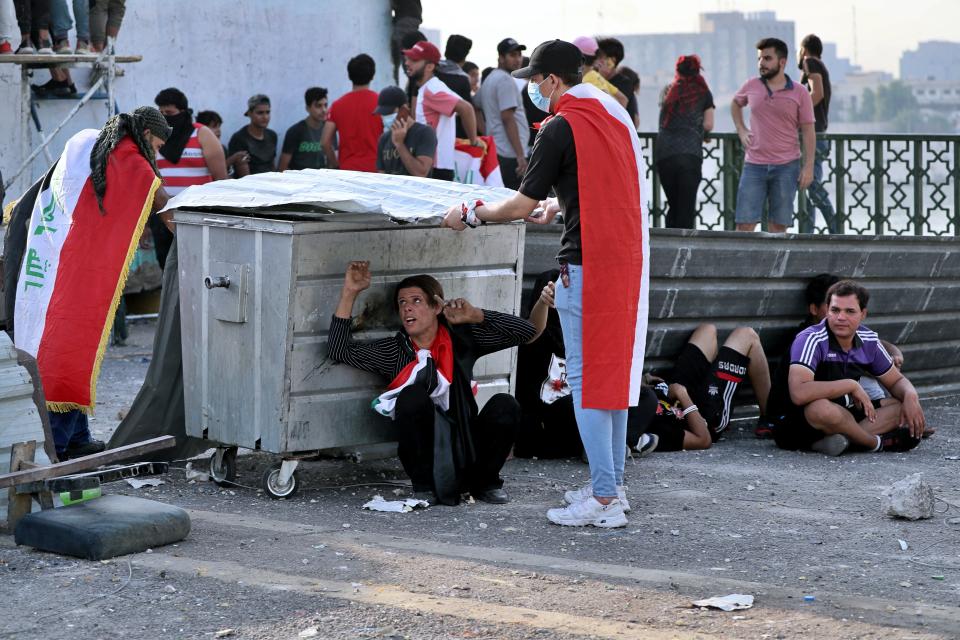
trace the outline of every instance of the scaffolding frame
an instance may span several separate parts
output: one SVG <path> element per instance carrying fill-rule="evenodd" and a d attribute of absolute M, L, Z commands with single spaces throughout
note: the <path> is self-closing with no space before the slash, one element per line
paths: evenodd
<path fill-rule="evenodd" d="M 104 50 L 95 54 L 16 54 L 0 55 L 0 63 L 12 63 L 21 65 L 21 157 L 27 156 L 13 175 L 5 180 L 3 187 L 7 190 L 26 171 L 40 154 L 44 153 L 49 163 L 54 162 L 47 146 L 82 108 L 94 98 L 99 90 L 106 89 L 108 112 L 112 117 L 116 110 L 114 82 L 118 76 L 117 64 L 138 62 L 142 60 L 142 55 L 115 55 L 113 38 L 109 38 Z M 30 81 L 30 72 L 35 69 L 49 69 L 57 67 L 86 67 L 87 65 L 100 72 L 96 79 L 64 118 L 48 135 L 44 135 L 34 103 Z M 38 146 L 31 151 L 31 140 L 30 126 L 32 120 L 42 138 Z"/>

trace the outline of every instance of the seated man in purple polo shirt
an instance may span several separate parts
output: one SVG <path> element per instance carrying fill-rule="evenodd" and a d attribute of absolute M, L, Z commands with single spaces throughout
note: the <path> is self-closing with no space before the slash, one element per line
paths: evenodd
<path fill-rule="evenodd" d="M 824 320 L 800 332 L 794 340 L 790 353 L 790 366 L 786 385 L 775 379 L 767 404 L 768 415 L 773 423 L 774 438 L 779 448 L 811 450 L 834 456 L 839 455 L 852 446 L 859 451 L 906 451 L 918 445 L 925 429 L 925 418 L 915 388 L 900 371 L 876 334 L 861 323 L 866 318 L 869 295 L 865 288 L 851 280 L 840 280 L 827 291 L 828 309 Z M 859 383 L 860 375 L 873 375 L 893 397 L 872 401 Z"/>
<path fill-rule="evenodd" d="M 798 189 L 806 189 L 812 182 L 816 145 L 814 112 L 811 96 L 803 86 L 792 81 L 784 72 L 788 56 L 787 44 L 777 38 L 767 38 L 757 42 L 759 77 L 748 80 L 735 95 L 730 108 L 734 123 L 746 153 L 738 190 L 735 222 L 739 231 L 753 231 L 761 219 L 765 204 L 769 204 L 768 231 L 782 233 L 794 223 L 794 200 Z M 743 108 L 750 108 L 750 128 L 744 124 Z M 798 129 L 802 135 L 804 149 L 802 170 Z"/>

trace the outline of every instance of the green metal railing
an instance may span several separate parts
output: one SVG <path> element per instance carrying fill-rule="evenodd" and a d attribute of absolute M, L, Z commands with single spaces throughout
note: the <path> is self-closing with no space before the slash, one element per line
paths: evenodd
<path fill-rule="evenodd" d="M 889 134 L 864 135 L 856 134 L 827 134 L 823 136 L 830 144 L 829 160 L 823 166 L 823 182 L 838 217 L 838 232 L 862 235 L 945 235 L 960 236 L 960 136 Z M 743 159 L 743 147 L 735 133 L 710 134 L 703 145 L 703 177 L 698 195 L 698 229 L 733 230 L 737 190 Z M 640 133 L 649 183 L 654 187 L 650 209 L 654 226 L 664 226 L 666 203 L 653 162 L 656 133 Z M 828 233 L 827 225 L 818 213 L 812 226 L 808 215 L 812 207 L 804 192 L 799 192 L 793 231 Z M 766 214 L 761 225 L 766 228 Z"/>

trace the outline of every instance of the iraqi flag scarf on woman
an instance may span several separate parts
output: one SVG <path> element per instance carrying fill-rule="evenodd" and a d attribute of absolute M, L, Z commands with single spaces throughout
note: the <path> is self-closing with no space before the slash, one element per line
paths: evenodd
<path fill-rule="evenodd" d="M 585 408 L 620 410 L 636 405 L 639 397 L 645 348 L 648 310 L 649 269 L 649 227 L 643 204 L 643 159 L 634 126 L 626 111 L 608 95 L 588 84 L 580 84 L 567 91 L 558 102 L 556 113 L 568 122 L 573 134 L 577 156 L 581 238 L 584 279 L 582 295 L 583 321 L 583 364 L 582 401 Z"/>
<path fill-rule="evenodd" d="M 130 137 L 124 138 L 109 155 L 106 172 L 107 188 L 101 213 L 91 180 L 91 153 L 99 131 L 86 129 L 69 139 L 59 160 L 46 175 L 33 205 L 27 236 L 27 243 L 20 269 L 15 314 L 15 345 L 36 358 L 49 410 L 61 412 L 78 409 L 91 414 L 96 402 L 96 381 L 129 267 L 161 181 Z"/>

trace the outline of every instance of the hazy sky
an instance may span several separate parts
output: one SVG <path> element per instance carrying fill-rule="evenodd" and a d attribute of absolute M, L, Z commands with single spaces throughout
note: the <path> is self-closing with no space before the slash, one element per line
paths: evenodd
<path fill-rule="evenodd" d="M 439 29 L 444 40 L 450 33 L 461 33 L 473 39 L 474 44 L 470 59 L 482 67 L 496 64 L 496 43 L 504 37 L 513 37 L 530 48 L 547 39 L 558 38 L 570 40 L 579 35 L 698 31 L 698 16 L 701 12 L 774 10 L 779 19 L 795 21 L 797 39 L 813 31 L 824 40 L 837 43 L 839 56 L 853 59 L 867 70 L 882 70 L 898 74 L 900 53 L 925 40 L 960 40 L 960 1 L 956 0 L 855 0 L 796 0 L 792 2 L 775 2 L 764 0 L 557 0 L 482 0 L 474 2 L 443 0 L 423 0 L 424 27 Z M 856 10 L 856 47 L 853 24 L 854 6 Z M 796 43 L 789 43 L 793 55 Z"/>

